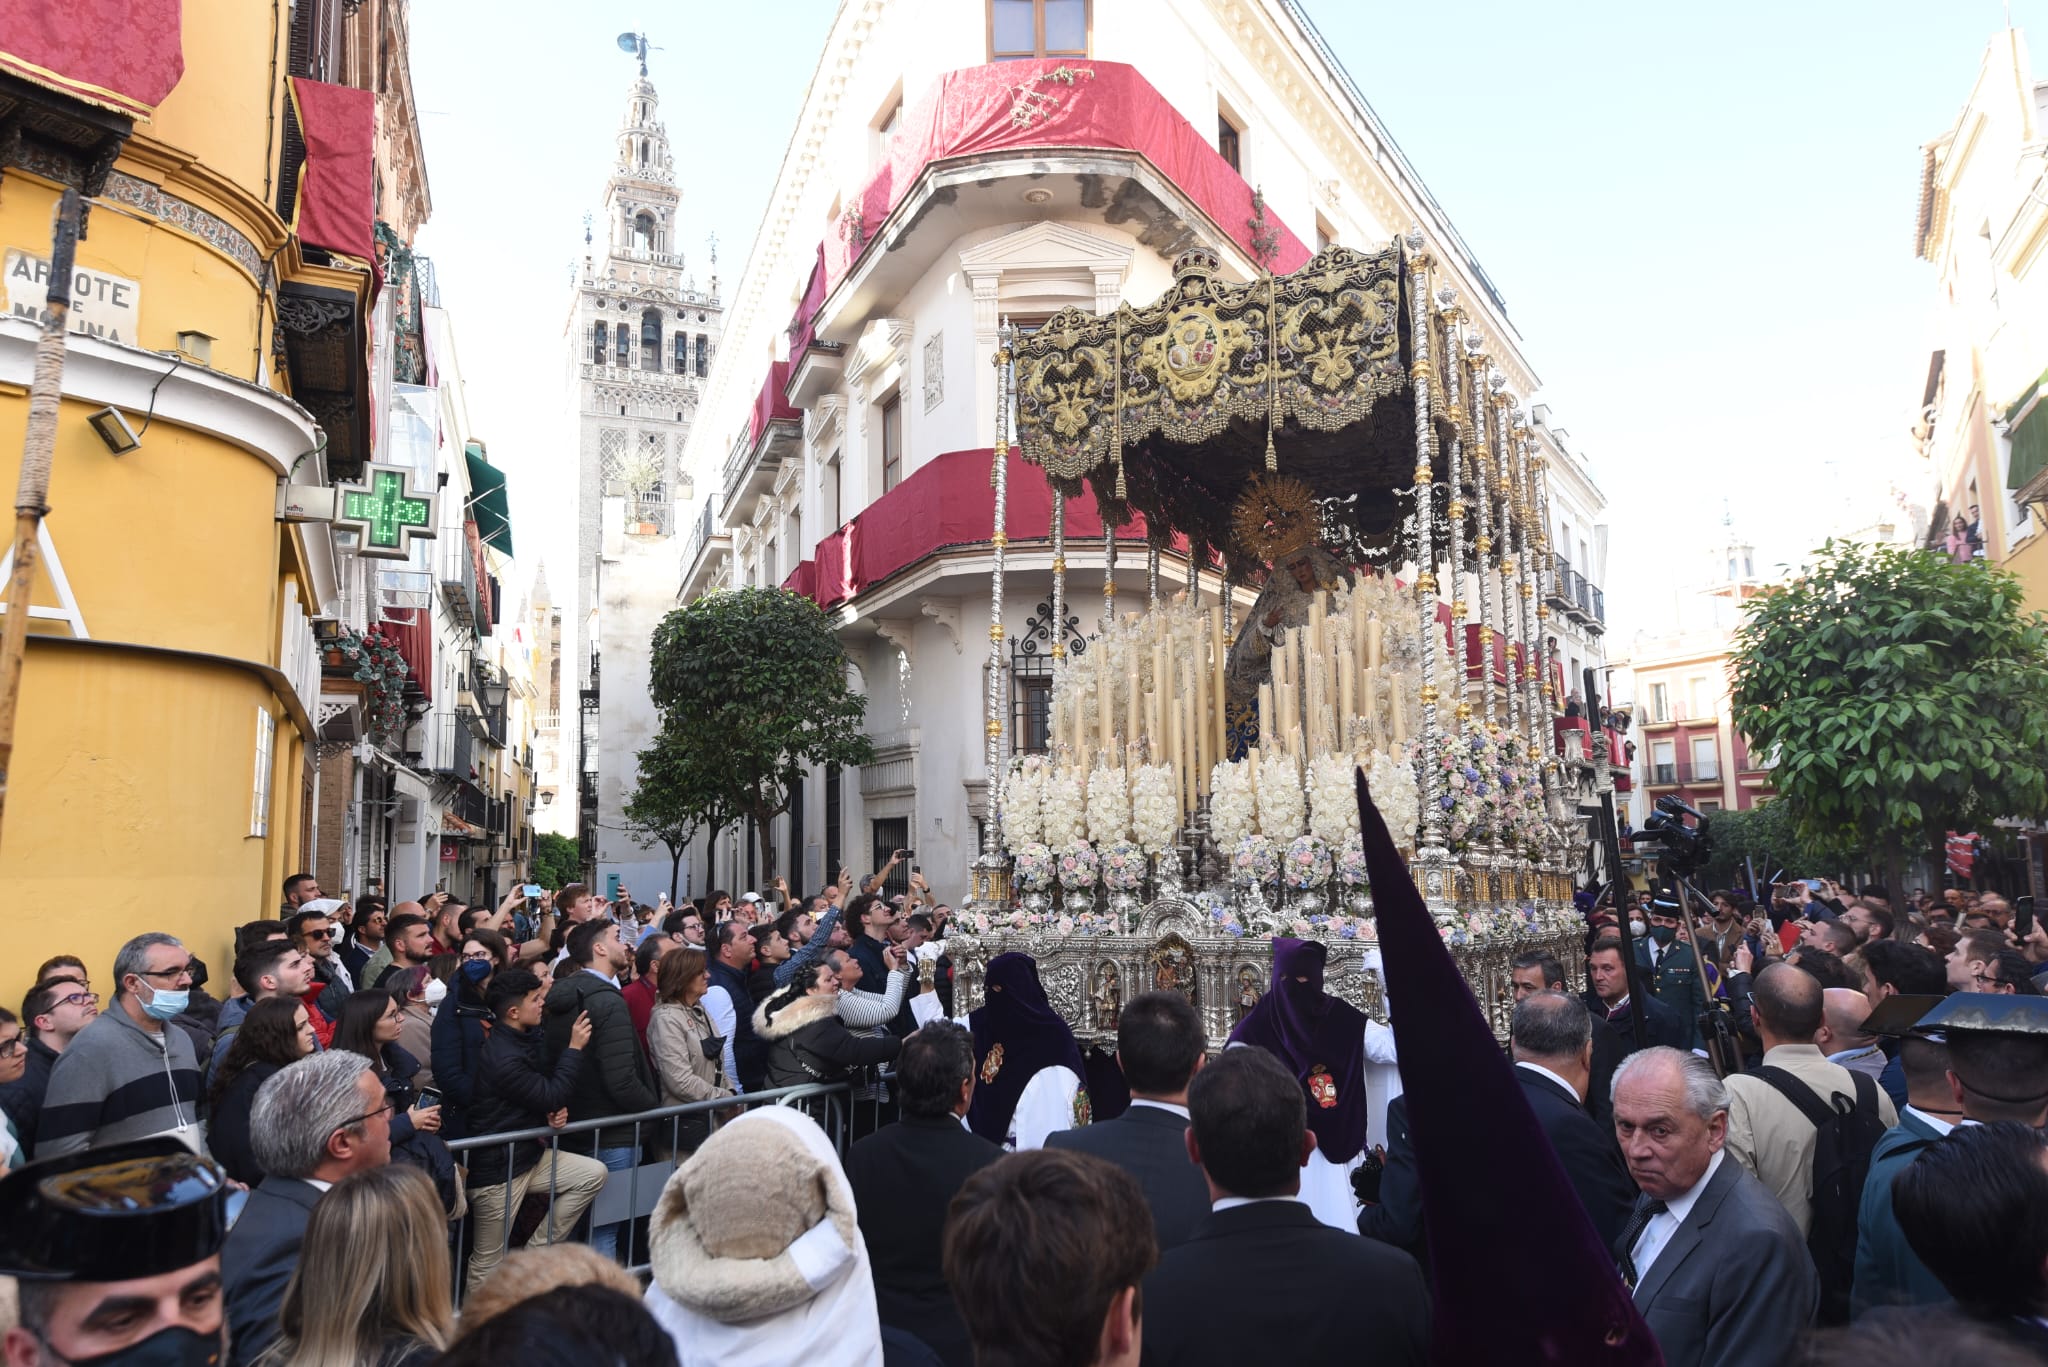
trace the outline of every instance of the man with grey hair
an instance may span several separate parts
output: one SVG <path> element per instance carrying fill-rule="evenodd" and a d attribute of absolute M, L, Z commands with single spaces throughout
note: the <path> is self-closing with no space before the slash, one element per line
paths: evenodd
<path fill-rule="evenodd" d="M 1586 1109 L 1592 1063 L 1594 1022 L 1582 1002 L 1560 990 L 1545 990 L 1525 997 L 1514 1007 L 1510 1040 L 1516 1075 L 1527 1100 L 1598 1234 L 1611 1247 L 1626 1223 L 1638 1193 L 1611 1134 Z"/>
<path fill-rule="evenodd" d="M 1663 1352 L 1667 1367 L 1761 1367 L 1778 1362 L 1789 1344 L 1811 1323 L 1819 1298 L 1818 1278 L 1798 1226 L 1766 1188 L 1723 1152 L 1728 1123 L 1729 1093 L 1705 1060 L 1671 1047 L 1653 1047 L 1628 1056 L 1614 1076 L 1614 1131 L 1641 1197 L 1614 1246 L 1618 1269 Z"/>
<path fill-rule="evenodd" d="M 250 1196 L 222 1251 L 223 1290 L 227 1305 L 233 1367 L 248 1367 L 279 1333 L 278 1316 L 313 1206 L 334 1184 L 355 1173 L 389 1162 L 391 1102 L 367 1059 L 350 1051 L 335 1050 L 304 1057 L 270 1077 L 256 1094 L 249 1125 L 255 1159 L 266 1175 Z"/>
<path fill-rule="evenodd" d="M 78 1033 L 52 1066 L 37 1129 L 37 1159 L 168 1133 L 197 1151 L 200 1146 L 199 1116 L 200 1075 L 194 1046 L 185 1031 L 164 1029 L 166 1023 L 187 1009 L 192 976 L 192 958 L 178 939 L 167 934 L 147 933 L 132 938 L 118 951 L 113 970 L 115 1001 Z"/>

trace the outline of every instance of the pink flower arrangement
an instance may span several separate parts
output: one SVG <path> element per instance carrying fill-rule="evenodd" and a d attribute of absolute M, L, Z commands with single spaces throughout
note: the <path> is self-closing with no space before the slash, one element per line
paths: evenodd
<path fill-rule="evenodd" d="M 1126 841 L 1119 841 L 1102 851 L 1099 856 L 1101 879 L 1105 887 L 1116 892 L 1136 891 L 1142 884 L 1146 871 L 1146 862 L 1143 853 L 1136 845 Z"/>
<path fill-rule="evenodd" d="M 1077 841 L 1062 848 L 1058 855 L 1057 874 L 1060 885 L 1069 890 L 1085 890 L 1093 887 L 1097 879 L 1098 861 L 1095 851 L 1086 841 Z"/>
<path fill-rule="evenodd" d="M 1049 885 L 1054 875 L 1055 867 L 1051 849 L 1041 842 L 1032 841 L 1015 850 L 1014 876 L 1019 887 L 1027 891 L 1041 891 Z"/>
<path fill-rule="evenodd" d="M 1233 879 L 1240 884 L 1265 883 L 1273 881 L 1279 874 L 1279 854 L 1272 840 L 1262 835 L 1253 835 L 1241 840 L 1232 856 Z"/>
<path fill-rule="evenodd" d="M 1340 881 L 1347 887 L 1353 888 L 1365 886 L 1368 881 L 1365 859 L 1363 855 L 1361 837 L 1353 833 L 1336 853 L 1334 859 L 1334 869 Z"/>
<path fill-rule="evenodd" d="M 1287 846 L 1282 862 L 1282 873 L 1285 886 L 1292 890 L 1308 890 L 1321 887 L 1328 881 L 1331 871 L 1330 848 L 1321 837 L 1310 834 L 1296 836 Z"/>

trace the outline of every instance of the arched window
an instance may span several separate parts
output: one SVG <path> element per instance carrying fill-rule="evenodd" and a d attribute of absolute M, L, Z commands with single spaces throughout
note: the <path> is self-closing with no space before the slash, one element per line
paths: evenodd
<path fill-rule="evenodd" d="M 641 336 L 640 340 L 643 369 L 657 371 L 661 370 L 662 342 L 662 317 L 660 309 L 650 308 L 643 311 L 641 322 Z"/>
<path fill-rule="evenodd" d="M 653 250 L 655 226 L 652 215 L 643 211 L 635 216 L 633 223 L 633 245 L 638 250 L 649 251 Z M 642 159 L 644 164 L 644 145 Z"/>
<path fill-rule="evenodd" d="M 674 336 L 674 372 L 679 375 L 687 374 L 689 366 L 689 339 L 687 334 L 679 331 Z"/>
<path fill-rule="evenodd" d="M 706 377 L 708 370 L 708 337 L 700 333 L 695 340 L 695 373 L 697 377 L 702 378 Z"/>
<path fill-rule="evenodd" d="M 615 348 L 616 363 L 623 367 L 630 364 L 631 337 L 629 327 L 622 321 L 615 331 L 616 350 Z"/>
<path fill-rule="evenodd" d="M 606 322 L 600 321 L 594 325 L 594 340 L 593 357 L 594 363 L 602 365 L 607 361 L 608 339 L 608 331 Z"/>
<path fill-rule="evenodd" d="M 648 143 L 644 140 L 638 140 L 638 160 L 640 165 L 644 167 L 648 162 Z"/>

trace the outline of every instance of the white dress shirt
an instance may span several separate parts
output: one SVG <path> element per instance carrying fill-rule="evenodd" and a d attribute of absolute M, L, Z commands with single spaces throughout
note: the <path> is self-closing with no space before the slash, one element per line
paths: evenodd
<path fill-rule="evenodd" d="M 1637 1271 L 1637 1288 L 1643 1284 L 1656 1260 L 1667 1246 L 1726 1157 L 1725 1151 L 1716 1151 L 1703 1174 L 1693 1186 L 1680 1195 L 1669 1200 L 1664 1211 L 1651 1218 L 1631 1251 L 1631 1259 Z"/>
<path fill-rule="evenodd" d="M 1164 1101 L 1133 1097 L 1129 1103 L 1129 1108 L 1148 1107 L 1164 1110 L 1176 1115 L 1185 1120 L 1192 1120 L 1187 1106 Z"/>
<path fill-rule="evenodd" d="M 1229 1209 L 1264 1202 L 1288 1202 L 1298 1204 L 1305 1204 L 1298 1196 L 1288 1195 L 1250 1198 L 1235 1196 L 1220 1198 L 1212 1202 L 1212 1213 L 1219 1213 Z"/>

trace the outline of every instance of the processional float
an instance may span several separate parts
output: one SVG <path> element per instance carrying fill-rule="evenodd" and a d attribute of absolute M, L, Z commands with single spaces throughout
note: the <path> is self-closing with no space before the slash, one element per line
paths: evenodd
<path fill-rule="evenodd" d="M 1329 247 L 1291 275 L 1224 282 L 1216 255 L 1198 247 L 1176 261 L 1174 286 L 1153 305 L 1098 315 L 1066 308 L 1028 337 L 1005 326 L 998 345 L 986 751 L 989 813 L 970 900 L 951 947 L 961 1011 L 980 1004 L 982 965 L 1006 949 L 1032 953 L 1051 1000 L 1083 1039 L 1113 1044 L 1119 1007 L 1130 993 L 1165 988 L 1187 994 L 1218 1042 L 1267 986 L 1274 934 L 1325 940 L 1330 990 L 1386 1018 L 1350 772 L 1362 766 L 1460 968 L 1504 1035 L 1511 958 L 1542 947 L 1575 971 L 1580 951 L 1571 877 L 1585 840 L 1553 744 L 1554 693 L 1540 597 L 1553 587 L 1543 459 L 1501 374 L 1413 233 L 1376 254 Z M 1055 632 L 1049 752 L 1008 761 L 1003 563 L 1012 395 L 1022 460 L 1043 470 L 1052 490 L 1052 621 L 1067 620 L 1065 502 L 1091 491 L 1105 526 L 1102 628 L 1071 656 Z M 1148 590 L 1141 610 L 1117 614 L 1116 531 L 1140 519 L 1145 533 Z M 1166 600 L 1159 580 L 1164 557 L 1185 557 L 1187 590 Z M 1240 623 L 1239 596 L 1257 590 Z"/>

